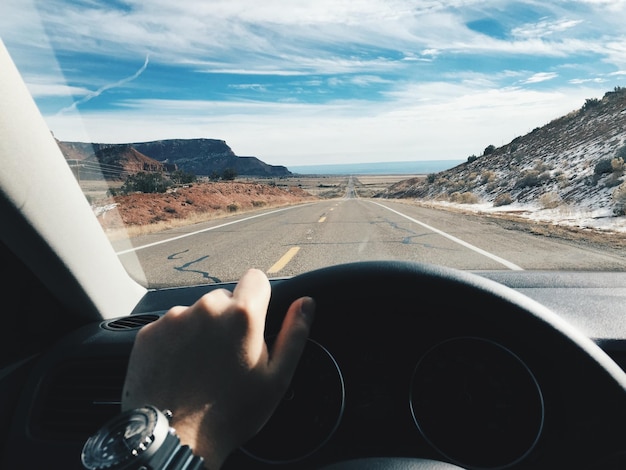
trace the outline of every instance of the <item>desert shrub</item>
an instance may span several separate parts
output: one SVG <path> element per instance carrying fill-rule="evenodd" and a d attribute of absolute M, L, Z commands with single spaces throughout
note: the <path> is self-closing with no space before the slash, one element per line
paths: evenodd
<path fill-rule="evenodd" d="M 468 204 L 478 204 L 480 201 L 479 197 L 475 194 L 470 192 L 465 192 L 467 193 L 463 193 L 463 203 Z"/>
<path fill-rule="evenodd" d="M 535 170 L 525 170 L 515 183 L 515 187 L 518 188 L 532 187 L 536 186 L 541 185 L 540 172 Z"/>
<path fill-rule="evenodd" d="M 544 209 L 552 209 L 558 207 L 563 202 L 557 192 L 549 192 L 544 194 L 539 198 L 539 202 L 540 206 Z"/>
<path fill-rule="evenodd" d="M 587 98 L 582 108 L 583 111 L 587 111 L 589 109 L 595 107 L 599 105 L 601 101 L 599 99 L 595 98 Z"/>
<path fill-rule="evenodd" d="M 237 171 L 233 168 L 226 168 L 222 173 L 221 178 L 226 181 L 230 181 L 234 180 L 237 176 Z"/>
<path fill-rule="evenodd" d="M 196 175 L 190 172 L 188 172 L 178 169 L 180 170 L 176 170 L 170 174 L 170 178 L 174 184 L 187 184 L 195 182 L 197 179 Z"/>
<path fill-rule="evenodd" d="M 166 179 L 162 173 L 153 173 L 139 172 L 128 176 L 120 189 L 122 193 L 126 194 L 134 192 L 151 193 L 164 193 L 171 185 L 170 181 Z"/>
<path fill-rule="evenodd" d="M 611 173 L 613 172 L 612 161 L 612 159 L 608 158 L 603 158 L 597 162 L 594 168 L 594 174 L 599 176 L 600 175 Z"/>
<path fill-rule="evenodd" d="M 502 193 L 497 196 L 494 200 L 493 205 L 494 207 L 498 207 L 512 204 L 513 202 L 512 196 L 508 193 Z"/>
<path fill-rule="evenodd" d="M 483 155 L 485 156 L 493 153 L 496 149 L 497 148 L 493 145 L 488 145 L 484 150 Z"/>
<path fill-rule="evenodd" d="M 491 182 L 490 182 L 485 186 L 485 190 L 490 193 L 493 192 L 497 190 L 499 186 L 497 182 L 493 181 Z"/>
<path fill-rule="evenodd" d="M 559 188 L 563 189 L 569 187 L 570 185 L 570 181 L 569 177 L 565 174 L 561 173 L 557 175 L 556 174 L 556 178 Z"/>
<path fill-rule="evenodd" d="M 535 170 L 541 173 L 551 170 L 551 167 L 544 162 L 540 160 L 536 160 L 535 162 L 534 169 Z"/>
<path fill-rule="evenodd" d="M 481 175 L 481 183 L 484 184 L 490 183 L 495 181 L 496 177 L 496 176 L 495 172 L 491 171 L 484 171 Z"/>
<path fill-rule="evenodd" d="M 472 155 L 467 157 L 467 162 L 470 163 L 471 163 L 477 160 L 477 157 L 474 155 Z"/>
<path fill-rule="evenodd" d="M 239 209 L 240 208 L 238 204 L 234 203 L 230 203 L 232 204 L 227 205 L 227 211 L 230 212 L 237 212 Z"/>
<path fill-rule="evenodd" d="M 264 207 L 266 204 L 266 202 L 264 201 L 253 200 L 252 203 L 253 207 Z"/>
<path fill-rule="evenodd" d="M 434 183 L 436 178 L 436 175 L 433 173 L 431 173 L 427 175 L 427 182 L 430 184 Z"/>
<path fill-rule="evenodd" d="M 176 209 L 170 206 L 166 206 L 165 208 L 164 206 L 164 211 L 167 213 L 171 214 L 175 214 L 177 211 Z"/>
<path fill-rule="evenodd" d="M 465 192 L 461 193 L 459 192 L 455 192 L 450 195 L 450 201 L 455 203 L 466 204 L 474 204 L 479 202 L 479 198 L 473 193 L 469 192 Z"/>
<path fill-rule="evenodd" d="M 621 216 L 626 215 L 626 182 L 623 183 L 613 192 L 612 197 L 615 203 L 614 211 L 613 211 L 615 215 Z"/>

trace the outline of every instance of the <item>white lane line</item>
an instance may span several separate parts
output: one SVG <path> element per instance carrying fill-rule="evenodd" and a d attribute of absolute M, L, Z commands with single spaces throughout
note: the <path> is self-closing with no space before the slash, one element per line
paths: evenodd
<path fill-rule="evenodd" d="M 297 207 L 303 207 L 301 206 L 291 206 L 289 207 L 283 208 L 268 212 L 251 216 L 204 229 L 191 232 L 180 235 L 148 244 L 116 252 L 117 255 L 120 255 L 158 245 L 166 243 L 201 233 L 210 231 L 231 225 L 242 222 L 288 210 Z"/>
<path fill-rule="evenodd" d="M 428 225 L 402 213 L 377 202 L 369 201 L 400 216 L 440 235 L 452 241 L 491 259 L 503 265 L 512 270 L 520 271 L 525 270 L 517 265 L 493 254 L 468 243 L 460 239 L 440 230 Z"/>

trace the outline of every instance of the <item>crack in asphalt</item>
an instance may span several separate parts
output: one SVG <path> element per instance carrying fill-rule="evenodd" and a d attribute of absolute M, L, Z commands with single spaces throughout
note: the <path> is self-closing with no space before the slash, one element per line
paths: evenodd
<path fill-rule="evenodd" d="M 411 245 L 417 245 L 421 246 L 425 248 L 434 248 L 434 245 L 427 243 L 419 243 L 414 241 L 413 239 L 431 235 L 429 234 L 419 234 L 414 231 L 404 227 L 400 227 L 396 222 L 393 222 L 388 219 L 384 219 L 382 222 L 390 225 L 394 229 L 406 232 L 410 234 L 404 237 L 401 242 L 402 244 Z"/>
<path fill-rule="evenodd" d="M 181 266 L 174 266 L 174 270 L 181 272 L 200 274 L 203 278 L 218 284 L 221 280 L 215 276 L 211 276 L 208 272 L 200 270 L 194 269 L 188 269 L 189 267 L 206 259 L 210 257 L 208 254 L 197 259 L 184 264 Z M 185 253 L 190 250 L 185 250 L 181 252 L 174 253 L 166 258 L 169 260 L 175 260 L 180 259 L 180 255 Z"/>

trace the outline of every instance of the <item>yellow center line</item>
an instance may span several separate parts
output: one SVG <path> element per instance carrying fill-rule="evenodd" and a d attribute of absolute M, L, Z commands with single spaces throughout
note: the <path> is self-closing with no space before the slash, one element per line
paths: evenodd
<path fill-rule="evenodd" d="M 321 217 L 318 221 L 318 223 L 322 223 L 326 220 L 326 216 Z"/>
<path fill-rule="evenodd" d="M 296 246 L 291 248 L 266 272 L 269 274 L 277 273 L 284 268 L 287 264 L 297 253 L 300 249 L 300 247 Z"/>

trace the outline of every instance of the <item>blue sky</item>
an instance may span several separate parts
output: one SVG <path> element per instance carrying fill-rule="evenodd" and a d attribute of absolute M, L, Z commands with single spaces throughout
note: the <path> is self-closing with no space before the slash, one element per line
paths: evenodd
<path fill-rule="evenodd" d="M 586 98 L 598 98 L 615 87 L 626 85 L 626 0 L 539 1 L 330 0 L 308 1 L 245 0 L 61 1 L 4 0 L 0 8 L 0 34 L 53 133 L 61 140 L 124 142 L 200 137 L 224 139 L 238 155 L 254 155 L 269 163 L 289 165 L 410 160 L 464 159 L 491 144 L 499 146 L 583 105 Z"/>

